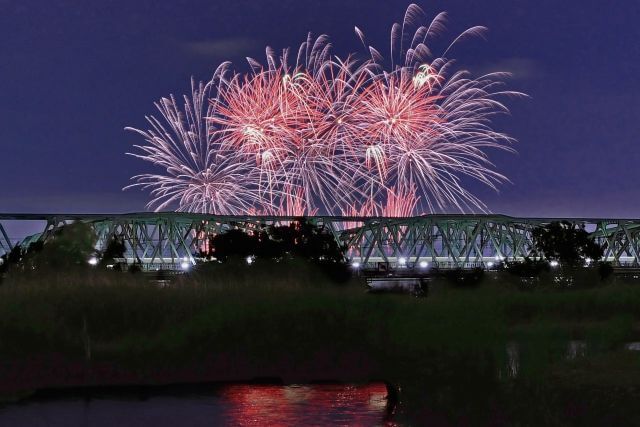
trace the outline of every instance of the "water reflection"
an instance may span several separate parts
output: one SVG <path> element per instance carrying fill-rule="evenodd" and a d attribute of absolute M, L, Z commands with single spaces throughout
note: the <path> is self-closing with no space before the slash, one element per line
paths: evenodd
<path fill-rule="evenodd" d="M 362 387 L 335 385 L 311 386 L 266 386 L 238 385 L 225 388 L 223 396 L 229 404 L 227 423 L 234 425 L 259 425 L 282 426 L 294 424 L 299 425 L 376 425 L 381 423 L 384 417 L 386 405 L 386 387 L 382 384 Z"/>
<path fill-rule="evenodd" d="M 223 386 L 207 393 L 166 393 L 153 395 L 95 396 L 85 399 L 74 398 L 58 399 L 39 399 L 20 404 L 0 407 L 0 425 L 23 426 L 165 426 L 184 425 L 197 426 L 226 425 L 249 426 L 267 425 L 272 426 L 307 425 L 352 425 L 371 426 L 384 424 L 386 415 L 386 389 L 385 384 L 378 383 L 360 386 L 328 384 L 303 386 L 260 385 L 243 384 Z"/>
<path fill-rule="evenodd" d="M 625 345 L 625 349 L 629 350 L 630 351 L 640 351 L 640 342 L 630 342 Z"/>
<path fill-rule="evenodd" d="M 572 340 L 568 342 L 567 349 L 566 358 L 570 360 L 576 359 L 582 357 L 586 356 L 587 345 L 585 341 L 577 340 Z"/>
<path fill-rule="evenodd" d="M 510 342 L 506 345 L 507 361 L 507 376 L 510 378 L 517 378 L 520 368 L 520 351 L 518 343 L 514 342 Z"/>

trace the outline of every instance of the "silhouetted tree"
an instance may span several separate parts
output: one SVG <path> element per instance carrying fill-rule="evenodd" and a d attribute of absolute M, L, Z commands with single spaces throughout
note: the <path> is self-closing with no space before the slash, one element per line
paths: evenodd
<path fill-rule="evenodd" d="M 142 268 L 141 263 L 137 261 L 130 265 L 129 266 L 127 271 L 132 274 L 136 274 L 142 271 Z"/>
<path fill-rule="evenodd" d="M 20 246 L 18 244 L 12 248 L 10 252 L 6 253 L 1 257 L 2 261 L 0 264 L 0 274 L 7 273 L 10 269 L 20 265 L 20 263 L 24 255 L 24 252 Z"/>
<path fill-rule="evenodd" d="M 270 227 L 269 232 L 269 237 L 282 245 L 282 250 L 290 255 L 312 260 L 316 261 L 335 262 L 345 262 L 344 252 L 347 248 L 339 245 L 333 235 L 324 227 L 312 224 L 304 218 L 300 218 L 286 226 Z"/>
<path fill-rule="evenodd" d="M 109 264 L 116 264 L 116 258 L 124 258 L 126 247 L 124 241 L 121 237 L 117 236 L 112 236 L 103 252 L 100 262 L 100 266 L 104 267 Z"/>
<path fill-rule="evenodd" d="M 257 235 L 250 235 L 239 229 L 234 229 L 214 236 L 209 241 L 209 250 L 208 254 L 215 257 L 219 260 L 223 261 L 231 257 L 245 257 L 256 254 L 260 242 Z"/>
<path fill-rule="evenodd" d="M 583 226 L 577 226 L 567 221 L 553 222 L 545 226 L 537 228 L 533 232 L 533 237 L 535 249 L 543 253 L 546 260 L 555 260 L 559 262 L 564 266 L 570 267 L 583 266 L 586 260 L 590 259 L 595 262 L 601 259 L 604 253 L 604 249 L 591 238 Z"/>
<path fill-rule="evenodd" d="M 200 254 L 208 256 L 213 256 L 222 261 L 234 256 L 240 257 L 255 256 L 265 259 L 280 259 L 284 257 L 297 257 L 314 261 L 335 262 L 344 262 L 344 247 L 339 246 L 334 237 L 322 227 L 314 225 L 302 218 L 283 226 L 270 226 L 266 232 L 262 231 L 250 234 L 238 229 L 219 234 L 209 240 L 209 251 Z"/>
<path fill-rule="evenodd" d="M 32 243 L 21 260 L 21 265 L 24 270 L 55 269 L 61 269 L 73 267 L 86 267 L 90 256 L 93 254 L 96 237 L 90 225 L 82 222 L 74 222 L 74 223 L 63 226 L 44 242 L 40 241 Z"/>
<path fill-rule="evenodd" d="M 611 276 L 613 274 L 614 270 L 612 265 L 608 262 L 601 262 L 598 267 L 598 272 L 600 276 L 601 280 L 605 280 Z"/>

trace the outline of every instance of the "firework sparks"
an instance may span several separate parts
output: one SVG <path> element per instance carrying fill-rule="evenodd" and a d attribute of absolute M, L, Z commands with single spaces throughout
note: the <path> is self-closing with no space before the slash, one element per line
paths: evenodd
<path fill-rule="evenodd" d="M 143 136 L 147 145 L 137 145 L 139 152 L 132 154 L 163 169 L 164 173 L 136 175 L 131 187 L 138 186 L 151 191 L 149 207 L 223 214 L 263 213 L 284 215 L 339 214 L 358 212 L 368 215 L 407 216 L 452 208 L 459 210 L 487 210 L 483 203 L 462 186 L 464 176 L 494 188 L 507 179 L 494 170 L 485 150 L 493 148 L 510 150 L 511 138 L 490 128 L 490 117 L 507 109 L 499 99 L 519 93 L 498 90 L 507 74 L 495 73 L 474 79 L 466 71 L 453 71 L 453 63 L 447 56 L 458 41 L 483 32 L 483 27 L 472 27 L 456 37 L 442 55 L 434 55 L 428 45 L 433 38 L 444 32 L 444 13 L 439 14 L 427 25 L 420 25 L 425 15 L 417 5 L 410 5 L 402 22 L 392 25 L 390 54 L 387 61 L 376 48 L 368 46 L 370 59 L 360 62 L 332 57 L 327 37 L 309 38 L 298 49 L 294 64 L 288 64 L 289 51 L 285 49 L 279 57 L 267 47 L 266 66 L 249 57 L 250 74 L 231 72 L 228 63 L 221 64 L 208 84 L 192 85 L 192 97 L 185 97 L 182 109 L 174 97 L 165 98 L 156 104 L 163 120 L 148 116 L 149 130 L 132 129 Z M 364 33 L 356 27 L 356 34 L 367 48 Z"/>

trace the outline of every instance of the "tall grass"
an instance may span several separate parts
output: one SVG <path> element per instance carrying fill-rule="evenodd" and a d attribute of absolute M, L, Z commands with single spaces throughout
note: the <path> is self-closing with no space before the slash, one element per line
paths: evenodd
<path fill-rule="evenodd" d="M 586 340 L 591 358 L 619 349 L 625 341 L 637 339 L 640 316 L 640 287 L 622 283 L 572 291 L 541 291 L 523 292 L 501 280 L 489 281 L 474 289 L 459 289 L 445 285 L 425 298 L 415 298 L 404 295 L 373 295 L 365 293 L 363 281 L 357 278 L 343 285 L 331 285 L 321 269 L 305 263 L 248 266 L 240 264 L 217 265 L 182 276 L 172 276 L 169 285 L 162 287 L 148 276 L 92 271 L 74 271 L 9 277 L 0 288 L 0 361 L 13 361 L 36 355 L 62 354 L 66 359 L 88 363 L 107 362 L 132 370 L 176 369 L 220 361 L 236 368 L 239 375 L 300 376 L 310 379 L 323 379 L 325 375 L 338 375 L 342 379 L 372 377 L 399 381 L 417 376 L 454 376 L 459 369 L 489 377 L 507 363 L 506 344 L 516 342 L 520 350 L 520 374 L 537 380 L 562 361 L 568 340 Z"/>
<path fill-rule="evenodd" d="M 366 294 L 362 278 L 338 285 L 330 282 L 324 270 L 310 264 L 298 262 L 251 265 L 233 262 L 223 265 L 213 264 L 185 275 L 171 276 L 167 287 L 148 275 L 86 270 L 9 275 L 0 287 L 0 393 L 21 388 L 111 382 L 106 372 L 124 372 L 124 382 L 151 382 L 215 380 L 246 380 L 257 377 L 279 377 L 287 381 L 335 380 L 352 381 L 384 380 L 402 386 L 400 417 L 416 425 L 440 412 L 452 424 L 472 424 L 566 425 L 576 421 L 582 426 L 606 420 L 616 423 L 640 421 L 630 413 L 640 395 L 640 361 L 638 355 L 621 349 L 625 341 L 640 340 L 640 286 L 622 281 L 577 290 L 558 290 L 548 282 L 526 292 L 509 276 L 486 277 L 480 287 L 460 288 L 436 278 L 426 299 L 404 295 Z M 567 360 L 567 344 L 572 339 L 586 343 L 586 353 L 580 357 Z M 566 407 L 590 409 L 566 419 Z M 613 403 L 621 416 L 610 418 Z"/>

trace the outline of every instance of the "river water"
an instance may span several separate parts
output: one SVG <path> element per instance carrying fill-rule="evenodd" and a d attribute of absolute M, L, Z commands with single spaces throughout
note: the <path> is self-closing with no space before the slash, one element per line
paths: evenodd
<path fill-rule="evenodd" d="M 321 425 L 370 426 L 387 424 L 387 392 L 384 384 L 376 383 L 365 385 L 344 385 L 326 384 L 298 386 L 237 384 L 212 387 L 208 390 L 201 387 L 196 391 L 169 389 L 161 393 L 113 393 L 100 395 L 94 393 L 89 397 L 67 396 L 33 398 L 22 403 L 0 406 L 0 426 L 36 427 L 45 426 L 138 426 L 211 426 L 224 425 L 247 426 L 308 426 Z"/>
<path fill-rule="evenodd" d="M 539 383 L 523 377 L 522 364 L 527 349 L 516 342 L 509 342 L 505 347 L 504 359 L 497 366 L 489 363 L 482 370 L 454 359 L 440 364 L 438 369 L 425 377 L 404 379 L 398 386 L 401 392 L 397 408 L 388 403 L 385 383 L 374 383 L 362 385 L 326 384 L 293 385 L 221 384 L 76 390 L 62 390 L 40 393 L 19 403 L 0 405 L 0 426 L 36 427 L 45 426 L 215 426 L 222 425 L 245 426 L 311 426 L 334 425 L 350 426 L 409 425 L 545 425 L 640 425 L 640 411 L 637 404 L 640 398 L 640 386 L 618 378 L 612 384 L 599 387 L 572 386 L 560 381 Z M 583 358 L 591 351 L 586 341 L 572 340 L 556 356 L 573 363 Z M 629 358 L 640 352 L 640 341 L 624 344 Z M 545 422 L 540 423 L 540 414 L 545 414 Z"/>

